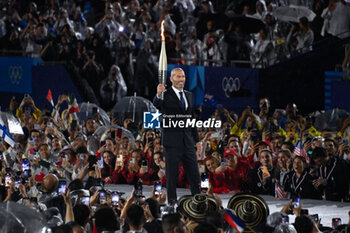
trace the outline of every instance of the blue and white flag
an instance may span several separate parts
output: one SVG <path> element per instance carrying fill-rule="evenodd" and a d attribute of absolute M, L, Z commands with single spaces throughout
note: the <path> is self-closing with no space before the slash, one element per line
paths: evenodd
<path fill-rule="evenodd" d="M 1 118 L 0 120 L 0 135 L 6 143 L 7 142 L 12 148 L 15 144 L 15 142 L 11 135 L 7 129 L 7 128 Z"/>

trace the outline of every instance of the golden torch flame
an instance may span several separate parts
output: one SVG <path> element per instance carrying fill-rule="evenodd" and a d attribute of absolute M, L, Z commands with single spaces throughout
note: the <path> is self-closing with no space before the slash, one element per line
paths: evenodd
<path fill-rule="evenodd" d="M 161 25 L 161 35 L 162 41 L 165 41 L 164 30 L 164 22 L 166 21 L 162 20 Z"/>

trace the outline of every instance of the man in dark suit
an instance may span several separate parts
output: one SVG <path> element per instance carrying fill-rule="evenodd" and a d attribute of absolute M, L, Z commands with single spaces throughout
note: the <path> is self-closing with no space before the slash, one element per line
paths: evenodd
<path fill-rule="evenodd" d="M 167 128 L 163 127 L 162 137 L 166 162 L 167 191 L 168 203 L 171 203 L 177 200 L 176 189 L 176 185 L 179 168 L 179 163 L 181 162 L 187 176 L 192 195 L 200 193 L 200 179 L 196 154 L 194 147 L 196 144 L 197 154 L 202 152 L 202 148 L 196 127 L 185 128 L 171 126 Z M 186 121 L 186 119 L 193 118 L 194 108 L 192 95 L 190 92 L 183 90 L 186 80 L 184 71 L 180 68 L 176 68 L 172 70 L 170 79 L 172 86 L 166 89 L 164 84 L 159 84 L 157 87 L 157 94 L 154 98 L 153 103 L 161 111 L 166 122 L 173 121 L 173 122 Z M 164 99 L 160 99 L 161 93 L 164 93 Z M 168 116 L 172 118 L 167 118 Z"/>

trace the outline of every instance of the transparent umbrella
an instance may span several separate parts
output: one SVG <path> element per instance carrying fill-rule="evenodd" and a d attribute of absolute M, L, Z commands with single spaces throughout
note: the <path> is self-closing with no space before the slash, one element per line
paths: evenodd
<path fill-rule="evenodd" d="M 52 231 L 47 227 L 45 218 L 40 212 L 36 210 L 26 206 L 12 202 L 0 203 L 0 232 L 11 233 L 48 233 Z"/>
<path fill-rule="evenodd" d="M 337 108 L 333 109 L 332 109 L 325 111 L 326 112 L 320 114 L 317 116 L 316 117 L 314 125 L 317 130 L 322 131 L 326 129 L 328 130 L 335 131 L 340 129 L 339 127 L 340 120 L 346 118 L 350 116 L 350 113 L 345 110 Z"/>
<path fill-rule="evenodd" d="M 123 124 L 123 123 L 126 118 L 131 118 L 135 124 L 139 127 L 142 125 L 143 117 L 143 113 L 145 112 L 149 112 L 156 111 L 156 109 L 151 101 L 148 100 L 142 97 L 134 95 L 135 96 L 129 96 L 125 97 L 118 101 L 118 102 L 113 108 L 111 112 L 112 116 L 117 119 L 119 124 Z"/>
<path fill-rule="evenodd" d="M 110 119 L 106 112 L 101 108 L 97 105 L 93 103 L 85 102 L 83 102 L 79 104 L 79 111 L 77 114 L 80 120 L 84 120 L 85 121 L 90 118 L 96 118 L 95 114 L 99 114 L 97 115 L 100 119 L 102 124 L 106 126 L 110 126 Z"/>
<path fill-rule="evenodd" d="M 112 127 L 102 126 L 98 127 L 92 136 L 88 141 L 87 145 L 88 149 L 89 152 L 95 154 L 96 152 L 99 148 L 99 142 L 101 137 L 107 130 L 114 129 L 114 130 L 121 129 L 121 137 L 127 137 L 129 140 L 132 146 L 134 145 L 135 141 L 135 139 L 132 133 L 128 130 L 122 127 L 117 125 L 110 126 Z"/>
<path fill-rule="evenodd" d="M 135 141 L 135 137 L 133 136 L 132 132 L 127 129 L 124 128 L 118 125 L 114 125 L 110 128 L 112 129 L 116 129 L 115 130 L 121 129 L 121 138 L 127 137 L 132 145 L 134 145 Z"/>
<path fill-rule="evenodd" d="M 93 154 L 97 153 L 96 152 L 99 148 L 99 142 L 102 135 L 105 132 L 110 128 L 106 126 L 101 126 L 96 129 L 96 130 L 90 138 L 87 143 L 87 148 L 89 152 L 89 153 Z"/>
<path fill-rule="evenodd" d="M 298 23 L 300 18 L 302 17 L 306 17 L 307 18 L 309 22 L 313 21 L 316 16 L 316 14 L 311 10 L 303 6 L 290 5 L 288 6 L 283 6 L 279 7 L 274 10 L 273 15 L 278 19 L 282 21 L 289 22 L 293 22 Z"/>

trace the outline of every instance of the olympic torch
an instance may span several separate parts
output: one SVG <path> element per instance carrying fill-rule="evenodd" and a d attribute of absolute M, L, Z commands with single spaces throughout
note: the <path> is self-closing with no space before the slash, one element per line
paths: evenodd
<path fill-rule="evenodd" d="M 161 36 L 162 40 L 161 45 L 161 50 L 159 60 L 159 83 L 164 85 L 166 84 L 167 74 L 167 60 L 165 44 L 164 27 L 164 19 L 161 24 Z M 160 97 L 160 99 L 164 100 L 164 93 L 162 93 Z"/>

